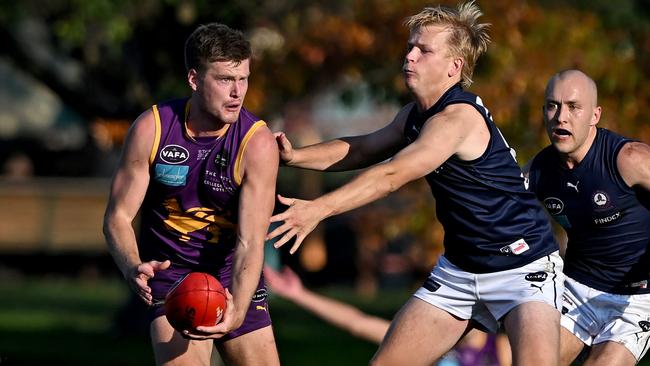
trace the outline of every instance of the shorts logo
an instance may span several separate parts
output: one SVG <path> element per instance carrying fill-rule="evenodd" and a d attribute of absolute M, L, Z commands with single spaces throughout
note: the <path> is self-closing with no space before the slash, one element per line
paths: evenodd
<path fill-rule="evenodd" d="M 435 282 L 432 278 L 429 278 L 424 282 L 423 287 L 426 289 L 432 292 L 434 292 L 438 290 L 441 286 L 439 283 Z"/>
<path fill-rule="evenodd" d="M 163 184 L 170 186 L 182 186 L 186 185 L 187 176 L 189 172 L 189 166 L 180 165 L 182 166 L 161 164 L 156 164 L 154 171 L 154 180 Z"/>
<path fill-rule="evenodd" d="M 252 298 L 252 302 L 261 302 L 265 300 L 268 296 L 267 290 L 264 288 L 263 288 L 256 291 Z"/>
<path fill-rule="evenodd" d="M 164 146 L 160 153 L 160 158 L 165 162 L 169 164 L 179 164 L 185 162 L 189 158 L 189 154 L 188 150 L 181 146 L 173 144 Z"/>
<path fill-rule="evenodd" d="M 564 203 L 559 199 L 555 197 L 548 197 L 543 200 L 543 203 L 546 208 L 551 215 L 556 215 L 560 214 L 563 210 L 564 206 Z"/>
<path fill-rule="evenodd" d="M 566 314 L 570 311 L 569 310 L 568 308 L 563 306 L 561 312 L 562 315 Z"/>
<path fill-rule="evenodd" d="M 643 332 L 647 332 L 650 331 L 650 322 L 646 321 L 639 321 L 638 324 L 643 331 Z"/>
<path fill-rule="evenodd" d="M 543 271 L 539 271 L 539 272 L 530 273 L 525 276 L 525 280 L 532 282 L 542 282 L 546 280 L 548 276 L 548 274 L 547 273 Z"/>

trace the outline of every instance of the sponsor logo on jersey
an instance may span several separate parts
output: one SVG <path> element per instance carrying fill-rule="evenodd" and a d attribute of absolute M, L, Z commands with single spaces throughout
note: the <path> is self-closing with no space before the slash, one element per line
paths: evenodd
<path fill-rule="evenodd" d="M 530 273 L 525 276 L 526 281 L 537 282 L 542 282 L 546 280 L 548 276 L 548 274 L 547 273 L 543 271 L 539 271 L 539 272 Z"/>
<path fill-rule="evenodd" d="M 500 252 L 504 254 L 511 254 L 518 255 L 530 249 L 528 245 L 524 239 L 520 239 L 512 243 L 501 248 L 500 247 Z"/>
<path fill-rule="evenodd" d="M 173 144 L 171 144 L 163 147 L 160 152 L 160 159 L 169 164 L 180 164 L 184 162 L 189 158 L 189 154 L 188 150 L 181 146 Z"/>
<path fill-rule="evenodd" d="M 252 298 L 252 302 L 261 302 L 265 300 L 268 296 L 267 290 L 264 288 L 263 288 L 256 291 Z"/>
<path fill-rule="evenodd" d="M 636 288 L 646 289 L 648 285 L 648 280 L 641 280 L 643 281 L 634 282 L 626 285 L 625 287 L 629 287 Z"/>
<path fill-rule="evenodd" d="M 441 286 L 440 284 L 433 280 L 434 279 L 430 277 L 425 280 L 423 287 L 429 291 L 434 292 L 436 292 Z"/>
<path fill-rule="evenodd" d="M 550 215 L 558 215 L 562 212 L 564 208 L 564 204 L 559 198 L 553 197 L 548 197 L 543 200 L 543 203 Z"/>
<path fill-rule="evenodd" d="M 187 176 L 189 172 L 189 166 L 180 165 L 176 165 L 156 164 L 154 171 L 154 180 L 163 184 L 170 186 L 182 186 L 186 185 Z"/>
<path fill-rule="evenodd" d="M 615 213 L 606 217 L 594 218 L 593 221 L 595 225 L 603 225 L 608 224 L 615 221 L 619 219 L 622 215 L 620 211 L 619 211 Z"/>
<path fill-rule="evenodd" d="M 578 186 L 580 182 L 579 181 L 574 184 L 570 182 L 566 182 L 567 189 L 568 188 L 572 188 L 577 192 L 575 193 L 579 193 Z"/>

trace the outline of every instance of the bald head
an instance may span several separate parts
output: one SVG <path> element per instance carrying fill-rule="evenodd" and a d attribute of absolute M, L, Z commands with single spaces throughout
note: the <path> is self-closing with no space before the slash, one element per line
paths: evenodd
<path fill-rule="evenodd" d="M 591 102 L 594 107 L 598 105 L 597 86 L 593 79 L 580 70 L 574 69 L 570 69 L 557 72 L 549 81 L 546 88 L 545 95 L 547 99 L 552 93 L 557 83 L 568 84 L 572 85 L 575 89 L 579 90 L 584 100 Z"/>

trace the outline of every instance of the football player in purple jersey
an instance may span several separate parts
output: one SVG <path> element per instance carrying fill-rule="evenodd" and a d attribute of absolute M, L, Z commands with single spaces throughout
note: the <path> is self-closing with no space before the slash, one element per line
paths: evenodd
<path fill-rule="evenodd" d="M 278 163 L 278 149 L 275 139 L 265 123 L 243 108 L 250 72 L 251 46 L 242 33 L 222 24 L 212 23 L 197 27 L 185 43 L 185 60 L 191 96 L 159 103 L 142 113 L 130 128 L 119 165 L 114 176 L 104 222 L 104 231 L 110 252 L 123 276 L 138 296 L 149 306 L 150 332 L 156 363 L 160 365 L 208 365 L 215 345 L 225 363 L 241 365 L 278 365 L 279 361 L 266 300 L 267 295 L 262 276 L 263 247 L 273 206 Z M 211 272 L 228 290 L 228 306 L 222 322 L 217 325 L 179 331 L 173 329 L 164 315 L 164 297 L 174 284 L 192 271 Z M 136 239 L 132 222 L 140 212 L 140 236 Z"/>

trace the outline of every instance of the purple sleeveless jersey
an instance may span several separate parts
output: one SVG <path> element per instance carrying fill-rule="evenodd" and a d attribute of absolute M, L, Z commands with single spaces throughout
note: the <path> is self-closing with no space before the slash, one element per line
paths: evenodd
<path fill-rule="evenodd" d="M 152 106 L 156 124 L 156 135 L 150 158 L 150 179 L 149 186 L 140 211 L 141 225 L 139 245 L 140 255 L 143 261 L 169 259 L 173 265 L 167 270 L 158 272 L 149 284 L 153 291 L 154 301 L 160 303 L 172 285 L 191 271 L 211 272 L 225 287 L 230 287 L 232 259 L 235 250 L 241 176 L 240 165 L 247 142 L 257 129 L 266 124 L 243 108 L 236 123 L 230 125 L 225 134 L 218 138 L 192 138 L 187 135 L 185 122 L 189 106 L 189 99 L 178 99 Z M 270 324 L 264 282 L 261 278 L 246 319 L 242 327 L 228 335 L 225 340 Z M 164 314 L 163 306 L 154 306 L 151 316 L 156 317 Z"/>

